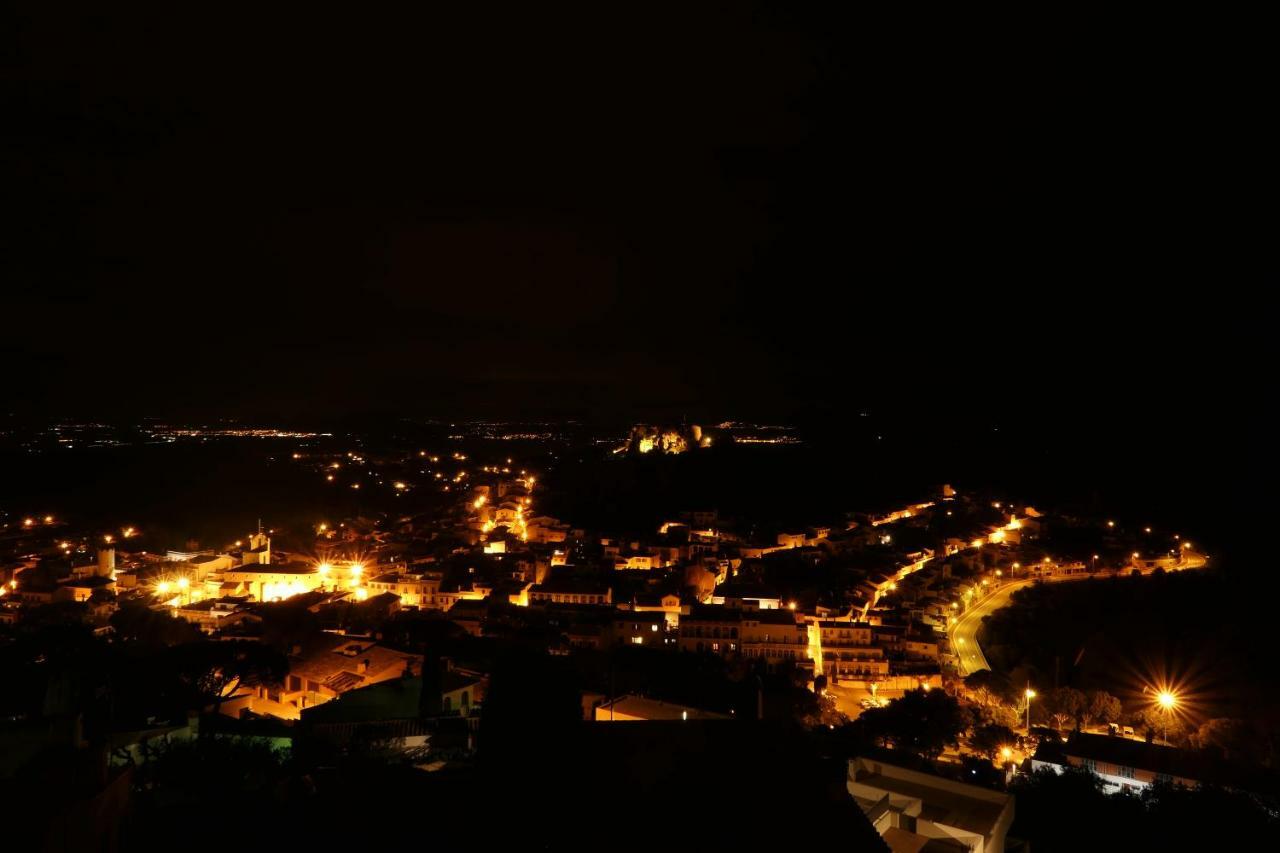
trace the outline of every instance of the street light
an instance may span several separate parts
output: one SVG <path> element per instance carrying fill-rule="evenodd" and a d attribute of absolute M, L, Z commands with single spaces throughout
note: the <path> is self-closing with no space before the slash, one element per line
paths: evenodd
<path fill-rule="evenodd" d="M 1161 716 L 1162 724 L 1162 738 L 1168 745 L 1168 739 L 1167 735 L 1168 729 L 1169 717 L 1171 713 L 1178 705 L 1178 698 L 1176 694 L 1167 689 L 1159 691 L 1156 695 L 1156 703 L 1162 712 Z"/>
<path fill-rule="evenodd" d="M 1025 702 L 1026 724 L 1029 734 L 1030 730 L 1030 716 L 1029 718 L 1030 704 L 1031 700 L 1037 696 L 1036 692 L 1028 686 L 1024 692 Z"/>

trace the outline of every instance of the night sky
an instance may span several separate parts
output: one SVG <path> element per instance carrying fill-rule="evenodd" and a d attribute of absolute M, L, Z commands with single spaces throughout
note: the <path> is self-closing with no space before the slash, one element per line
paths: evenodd
<path fill-rule="evenodd" d="M 466 21 L 427 14 L 377 19 L 357 3 L 336 13 L 158 5 L 74 14 L 29 1 L 3 15 L 10 51 L 0 95 L 6 226 L 2 354 L 15 414 L 306 419 L 332 415 L 816 417 L 856 408 L 948 410 L 956 418 L 1183 409 L 1180 418 L 1239 420 L 1264 407 L 1265 395 L 1233 390 L 1256 382 L 1264 344 L 1252 328 L 1260 276 L 1243 259 L 1264 228 L 1248 211 L 1256 200 L 1247 100 L 1226 71 L 1150 20 L 1095 29 L 1083 23 L 806 17 L 782 4 L 696 4 L 622 11 L 485 8 Z"/>

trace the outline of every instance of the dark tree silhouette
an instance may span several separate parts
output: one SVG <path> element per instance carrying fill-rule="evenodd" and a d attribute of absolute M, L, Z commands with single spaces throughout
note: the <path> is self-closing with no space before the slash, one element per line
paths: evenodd
<path fill-rule="evenodd" d="M 907 692 L 884 707 L 871 709 L 863 713 L 855 723 L 868 737 L 882 746 L 891 747 L 931 759 L 938 757 L 947 746 L 956 746 L 962 733 L 972 724 L 971 714 L 953 697 L 940 690 L 926 691 L 919 688 Z"/>

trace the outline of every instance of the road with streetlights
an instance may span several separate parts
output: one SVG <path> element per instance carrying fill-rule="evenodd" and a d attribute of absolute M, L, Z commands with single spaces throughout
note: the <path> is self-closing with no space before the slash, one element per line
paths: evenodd
<path fill-rule="evenodd" d="M 977 633 L 984 617 L 1007 605 L 1013 593 L 1020 589 L 1037 582 L 1037 578 L 1025 578 L 1005 582 L 968 606 L 948 632 L 957 661 L 957 670 L 962 677 L 979 670 L 991 668 L 977 640 Z M 1140 570 L 1122 570 L 1100 574 L 1063 575 L 1040 578 L 1042 582 L 1064 582 L 1127 574 L 1131 571 L 1138 571 L 1143 575 L 1151 575 L 1156 569 L 1147 568 Z M 1199 554 L 1183 557 L 1180 565 L 1170 570 L 1200 569 L 1207 564 L 1207 559 Z"/>
<path fill-rule="evenodd" d="M 985 657 L 977 640 L 977 632 L 985 616 L 1007 605 L 1013 593 L 1035 581 L 1031 579 L 1018 579 L 1003 583 L 968 607 L 950 630 L 953 650 L 957 658 L 957 668 L 963 677 L 976 671 L 991 668 Z"/>

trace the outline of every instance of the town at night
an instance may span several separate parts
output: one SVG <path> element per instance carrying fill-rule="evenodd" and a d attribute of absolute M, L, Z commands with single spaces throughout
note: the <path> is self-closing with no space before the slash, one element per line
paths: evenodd
<path fill-rule="evenodd" d="M 1275 849 L 1280 837 L 1280 670 L 1275 653 L 1275 545 L 1260 489 L 1270 476 L 1267 337 L 1246 301 L 1266 283 L 1245 260 L 1258 226 L 1241 216 L 1254 154 L 1228 117 L 1243 92 L 1208 73 L 1163 22 L 1025 24 L 1023 32 L 755 2 L 675 11 L 549 8 L 203 11 L 145 3 L 85 13 L 20 3 L 2 88 L 7 237 L 0 302 L 0 849 L 16 851 L 253 850 L 842 850 L 923 853 Z"/>

